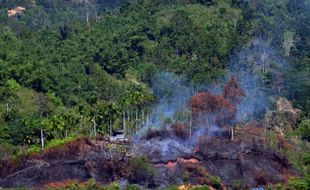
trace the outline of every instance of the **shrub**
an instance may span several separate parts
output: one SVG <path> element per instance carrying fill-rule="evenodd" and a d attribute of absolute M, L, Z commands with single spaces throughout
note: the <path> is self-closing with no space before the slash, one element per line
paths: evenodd
<path fill-rule="evenodd" d="M 91 143 L 89 139 L 85 138 L 79 138 L 68 142 L 60 141 L 55 142 L 51 148 L 45 149 L 43 154 L 39 156 L 43 159 L 53 160 L 54 159 L 64 159 L 73 158 L 73 157 L 78 155 L 80 151 L 80 147 L 86 145 L 91 145 Z M 55 145 L 58 144 L 57 146 Z"/>
<path fill-rule="evenodd" d="M 100 186 L 99 186 L 94 178 L 90 178 L 92 179 L 89 179 L 86 185 L 86 189 L 89 190 L 93 190 L 100 189 Z"/>
<path fill-rule="evenodd" d="M 147 141 L 148 140 L 159 137 L 160 138 L 167 138 L 169 135 L 167 131 L 168 130 L 162 129 L 148 129 L 144 137 Z"/>
<path fill-rule="evenodd" d="M 48 141 L 45 148 L 49 148 L 62 146 L 77 139 L 78 138 L 71 137 L 67 137 L 69 138 L 61 139 L 54 139 L 50 141 Z"/>
<path fill-rule="evenodd" d="M 96 181 L 96 180 L 92 178 L 85 182 L 81 182 L 75 181 L 70 180 L 62 182 L 56 182 L 50 183 L 44 186 L 42 189 L 65 190 L 119 190 L 121 189 L 119 184 L 117 183 L 112 183 L 106 186 L 104 186 L 97 182 Z"/>
<path fill-rule="evenodd" d="M 244 189 L 243 185 L 243 181 L 239 180 L 234 180 L 232 184 L 232 189 L 235 190 L 240 190 Z"/>
<path fill-rule="evenodd" d="M 130 164 L 131 166 L 131 172 L 129 178 L 129 182 L 136 184 L 138 184 L 148 186 L 152 185 L 154 181 L 154 179 L 156 172 L 155 168 L 151 166 L 148 162 L 148 159 L 145 157 L 137 157 L 132 159 Z"/>
<path fill-rule="evenodd" d="M 164 190 L 179 190 L 179 187 L 177 186 L 172 186 L 166 189 Z"/>
<path fill-rule="evenodd" d="M 201 186 L 192 188 L 192 190 L 210 190 L 209 186 L 204 185 L 206 186 Z"/>
<path fill-rule="evenodd" d="M 18 155 L 23 154 L 23 149 L 21 147 L 17 147 L 16 145 L 16 147 L 10 144 L 0 144 L 0 152 L 1 152 L 0 156 L 0 160 L 4 160 L 8 159 L 13 158 Z"/>
<path fill-rule="evenodd" d="M 31 155 L 37 154 L 41 152 L 42 149 L 40 149 L 42 148 L 37 145 L 34 145 L 30 147 L 27 151 L 28 154 Z"/>
<path fill-rule="evenodd" d="M 175 123 L 171 125 L 171 128 L 176 136 L 182 139 L 186 139 L 188 136 L 187 128 L 185 124 L 181 123 Z"/>
<path fill-rule="evenodd" d="M 294 133 L 302 137 L 303 141 L 304 140 L 310 141 L 310 124 L 309 120 L 305 120 L 301 121 L 298 125 L 298 127 L 294 132 Z"/>
<path fill-rule="evenodd" d="M 289 185 L 290 189 L 297 190 L 306 190 L 310 189 L 310 176 L 309 174 L 307 175 L 303 178 L 296 178 L 289 180 Z"/>
<path fill-rule="evenodd" d="M 127 186 L 126 184 L 125 190 L 140 190 L 140 187 L 138 185 L 132 184 L 128 184 Z"/>
<path fill-rule="evenodd" d="M 188 183 L 190 179 L 190 173 L 188 171 L 184 171 L 183 176 L 183 181 L 186 183 Z"/>
<path fill-rule="evenodd" d="M 121 188 L 119 184 L 117 183 L 113 183 L 103 188 L 103 190 L 121 190 Z M 90 190 L 92 189 L 87 189 Z"/>
<path fill-rule="evenodd" d="M 265 143 L 266 139 L 265 141 L 264 129 L 258 122 L 254 121 L 251 121 L 246 124 L 245 125 L 242 129 L 240 133 L 242 140 L 245 141 L 260 145 Z"/>
<path fill-rule="evenodd" d="M 258 185 L 266 185 L 267 180 L 266 177 L 266 173 L 263 171 L 258 172 L 255 176 L 255 181 L 256 181 Z"/>
<path fill-rule="evenodd" d="M 267 188 L 267 190 L 286 190 L 286 187 L 282 184 L 278 184 L 276 185 L 269 185 Z"/>
<path fill-rule="evenodd" d="M 221 181 L 219 177 L 211 177 L 211 185 L 215 187 L 220 187 L 221 183 Z"/>

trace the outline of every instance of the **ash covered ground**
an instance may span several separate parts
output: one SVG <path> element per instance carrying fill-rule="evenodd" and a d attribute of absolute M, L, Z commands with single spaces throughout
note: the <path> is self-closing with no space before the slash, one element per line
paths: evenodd
<path fill-rule="evenodd" d="M 171 129 L 170 125 L 167 129 L 161 131 L 149 130 L 144 136 L 139 139 L 139 143 L 123 144 L 111 142 L 107 139 L 101 138 L 90 140 L 83 138 L 72 142 L 61 148 L 50 149 L 39 155 L 35 155 L 26 157 L 15 167 L 10 167 L 10 163 L 6 163 L 6 169 L 0 171 L 0 187 L 46 187 L 51 184 L 68 180 L 75 180 L 83 182 L 93 178 L 97 181 L 103 184 L 108 184 L 114 181 L 122 181 L 128 183 L 136 183 L 147 188 L 157 189 L 177 185 L 187 184 L 198 185 L 209 185 L 217 189 L 225 189 L 231 187 L 233 182 L 238 180 L 243 181 L 245 187 L 263 187 L 269 184 L 285 183 L 289 177 L 297 175 L 297 172 L 293 169 L 285 158 L 261 144 L 257 138 L 251 139 L 240 139 L 238 134 L 232 141 L 229 136 L 205 136 L 201 137 L 195 142 L 179 134 L 181 129 Z M 133 158 L 141 156 L 147 157 L 148 162 L 156 171 L 151 178 L 132 179 L 131 174 L 133 169 L 130 163 Z"/>
<path fill-rule="evenodd" d="M 189 139 L 180 138 L 171 131 L 159 132 L 150 131 L 154 136 L 149 135 L 147 139 L 144 139 L 134 145 L 134 153 L 140 155 L 147 155 L 149 162 L 153 164 L 159 171 L 158 175 L 154 179 L 157 186 L 169 186 L 177 184 L 180 185 L 186 183 L 198 185 L 208 184 L 212 185 L 214 177 L 219 177 L 221 180 L 221 185 L 227 187 L 231 187 L 234 181 L 243 181 L 245 186 L 250 187 L 263 187 L 269 184 L 285 183 L 289 176 L 297 175 L 296 171 L 294 171 L 286 159 L 275 152 L 267 148 L 256 139 L 247 140 L 239 139 L 231 140 L 226 134 L 215 136 L 201 136 L 195 144 Z M 220 189 L 223 187 L 214 185 Z"/>

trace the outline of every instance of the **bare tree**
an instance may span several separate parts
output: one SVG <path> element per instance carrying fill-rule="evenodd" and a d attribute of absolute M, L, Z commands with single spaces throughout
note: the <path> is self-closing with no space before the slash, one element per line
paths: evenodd
<path fill-rule="evenodd" d="M 35 101 L 38 107 L 39 115 L 40 113 L 40 118 L 42 119 L 50 114 L 50 108 L 47 97 L 42 93 L 38 93 L 35 98 Z M 43 150 L 45 145 L 44 138 L 45 140 L 44 133 L 44 128 L 43 124 L 41 124 L 40 129 L 40 135 L 41 147 Z"/>

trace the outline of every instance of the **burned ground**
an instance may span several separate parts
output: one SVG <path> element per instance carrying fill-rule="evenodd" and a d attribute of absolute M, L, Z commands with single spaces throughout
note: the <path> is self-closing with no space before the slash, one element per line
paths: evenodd
<path fill-rule="evenodd" d="M 41 154 L 28 156 L 24 157 L 19 163 L 10 164 L 4 163 L 1 169 L 0 183 L 0 187 L 40 187 L 48 183 L 69 180 L 85 181 L 91 178 L 93 178 L 102 183 L 108 183 L 122 178 L 127 176 L 129 171 L 129 158 L 127 154 L 126 146 L 122 144 L 112 143 L 105 139 L 89 140 L 85 138 L 81 138 L 68 144 L 63 147 L 48 149 Z M 5 168 L 5 166 L 9 166 L 9 168 Z"/>
<path fill-rule="evenodd" d="M 231 186 L 236 181 L 242 181 L 246 187 L 261 187 L 269 184 L 286 183 L 289 176 L 297 175 L 285 158 L 256 141 L 243 140 L 239 137 L 232 141 L 229 137 L 221 136 L 202 136 L 195 141 L 176 135 L 174 130 L 166 129 L 165 132 L 152 132 L 146 133 L 147 137 L 142 137 L 133 141 L 130 145 L 120 144 L 101 138 L 94 140 L 83 138 L 74 141 L 62 147 L 47 149 L 42 154 L 27 156 L 22 159 L 19 164 L 9 161 L 1 166 L 0 187 L 41 187 L 47 184 L 74 180 L 82 182 L 86 181 L 92 178 L 101 183 L 106 184 L 115 181 L 122 180 L 135 181 L 131 179 L 132 167 L 131 162 L 132 156 L 139 157 L 146 157 L 149 166 L 156 169 L 156 170 L 146 182 L 153 188 L 159 188 L 174 185 L 190 184 L 195 185 L 208 185 L 218 189 L 224 189 Z M 148 168 L 141 169 L 148 172 Z"/>
<path fill-rule="evenodd" d="M 232 141 L 230 138 L 209 136 L 201 137 L 195 145 L 189 139 L 185 141 L 178 138 L 172 138 L 171 135 L 166 134 L 162 137 L 156 136 L 147 140 L 143 140 L 139 143 L 137 143 L 134 149 L 135 154 L 146 155 L 151 163 L 153 163 L 159 171 L 156 180 L 158 186 L 167 186 L 177 184 L 181 185 L 187 183 L 198 185 L 206 184 L 215 187 L 218 185 L 232 186 L 235 181 L 242 181 L 246 187 L 261 187 L 269 184 L 286 183 L 287 177 L 297 175 L 296 171 L 291 167 L 286 158 L 267 148 L 262 144 L 257 143 L 257 141 L 252 141 L 237 139 Z M 216 175 L 221 179 L 221 183 L 213 185 Z M 169 135 L 170 138 L 164 138 Z"/>
<path fill-rule="evenodd" d="M 199 148 L 197 154 L 201 155 L 205 166 L 208 172 L 213 175 L 219 176 L 225 185 L 231 186 L 234 180 L 240 180 L 244 182 L 244 184 L 250 187 L 263 186 L 268 184 L 285 183 L 286 181 L 286 176 L 291 175 L 296 175 L 296 172 L 291 167 L 286 159 L 273 151 L 262 146 L 259 146 L 255 144 L 243 142 L 238 142 L 220 138 L 212 139 L 206 141 L 199 146 L 206 146 L 206 148 Z"/>

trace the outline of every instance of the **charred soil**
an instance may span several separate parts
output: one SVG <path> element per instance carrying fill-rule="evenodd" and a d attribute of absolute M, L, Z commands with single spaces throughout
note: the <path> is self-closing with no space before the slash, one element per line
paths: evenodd
<path fill-rule="evenodd" d="M 247 141 L 237 140 L 233 141 L 224 137 L 212 137 L 204 136 L 194 145 L 185 144 L 184 136 L 173 135 L 173 131 L 163 133 L 159 133 L 155 135 L 150 135 L 146 138 L 141 138 L 139 143 L 128 144 L 113 142 L 103 138 L 94 139 L 80 138 L 61 147 L 48 149 L 40 154 L 27 156 L 17 163 L 10 161 L 2 163 L 0 175 L 0 187 L 43 187 L 47 184 L 60 183 L 71 180 L 84 182 L 92 178 L 103 184 L 107 184 L 114 181 L 125 180 L 132 181 L 131 175 L 134 169 L 131 163 L 133 156 L 138 157 L 143 156 L 147 158 L 147 165 L 157 170 L 151 174 L 147 182 L 150 188 L 157 188 L 175 185 L 189 184 L 196 185 L 208 185 L 218 189 L 224 189 L 231 186 L 235 180 L 243 181 L 245 187 L 260 187 L 269 184 L 283 183 L 287 182 L 289 176 L 297 175 L 296 171 L 292 168 L 286 159 L 275 152 L 261 145 Z M 150 171 L 148 168 L 144 169 L 139 166 L 140 170 Z"/>
<path fill-rule="evenodd" d="M 6 161 L 2 163 L 0 175 L 0 187 L 5 187 L 9 188 L 16 187 L 40 187 L 53 182 L 60 182 L 70 180 L 76 180 L 81 182 L 86 181 L 91 178 L 93 178 L 102 183 L 107 183 L 124 178 L 128 175 L 129 169 L 129 157 L 127 154 L 127 145 L 109 142 L 107 139 L 100 138 L 95 140 L 90 140 L 86 138 L 80 138 L 61 147 L 51 148 L 46 150 L 40 154 L 27 156 L 17 163 L 13 163 L 12 161 Z"/>

